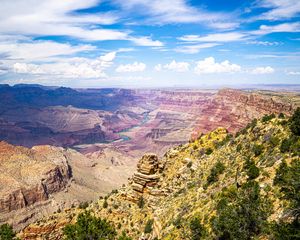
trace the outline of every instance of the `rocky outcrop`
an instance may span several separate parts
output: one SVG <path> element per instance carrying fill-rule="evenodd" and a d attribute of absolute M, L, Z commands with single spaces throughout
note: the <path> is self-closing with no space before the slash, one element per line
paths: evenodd
<path fill-rule="evenodd" d="M 0 214 L 8 213 L 11 211 L 20 209 L 48 199 L 51 194 L 58 192 L 65 188 L 71 176 L 71 173 L 65 156 L 61 148 L 59 152 L 57 148 L 46 146 L 40 146 L 30 149 L 23 147 L 16 147 L 4 142 L 0 142 L 0 170 Z"/>
<path fill-rule="evenodd" d="M 159 161 L 157 155 L 153 154 L 145 154 L 139 161 L 137 165 L 137 170 L 133 175 L 132 179 L 131 180 L 131 186 L 133 191 L 131 194 L 133 200 L 138 200 L 139 197 L 145 193 L 146 194 L 151 194 L 151 191 L 155 185 L 156 185 L 159 180 L 160 176 L 159 175 L 159 170 L 163 168 L 162 164 Z"/>

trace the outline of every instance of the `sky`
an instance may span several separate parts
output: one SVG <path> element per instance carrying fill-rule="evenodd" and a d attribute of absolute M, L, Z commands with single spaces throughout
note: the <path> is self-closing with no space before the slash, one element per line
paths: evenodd
<path fill-rule="evenodd" d="M 300 84 L 300 0 L 163 0 L 13 0 L 0 0 L 0 84 L 13 84 L 24 83 L 76 87 L 190 87 L 263 84 Z"/>

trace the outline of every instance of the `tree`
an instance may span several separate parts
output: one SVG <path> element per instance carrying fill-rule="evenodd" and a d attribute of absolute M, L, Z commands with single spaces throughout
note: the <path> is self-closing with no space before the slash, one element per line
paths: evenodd
<path fill-rule="evenodd" d="M 199 240 L 206 236 L 206 232 L 207 233 L 205 228 L 201 223 L 199 217 L 196 217 L 192 219 L 190 223 L 191 239 L 194 240 Z"/>
<path fill-rule="evenodd" d="M 0 240 L 9 240 L 16 239 L 15 237 L 16 235 L 12 227 L 8 224 L 4 224 L 0 226 Z"/>
<path fill-rule="evenodd" d="M 290 121 L 290 129 L 294 135 L 299 136 L 300 136 L 300 108 L 298 107 L 295 111 L 293 115 L 291 116 Z"/>
<path fill-rule="evenodd" d="M 244 166 L 244 170 L 245 170 L 248 176 L 248 177 L 249 180 L 253 180 L 257 178 L 259 176 L 260 172 L 259 168 L 256 166 L 254 161 L 248 158 L 247 158 Z"/>
<path fill-rule="evenodd" d="M 78 215 L 77 222 L 74 224 L 70 224 L 66 226 L 63 230 L 64 235 L 66 240 L 114 240 L 117 234 L 114 227 L 106 220 L 104 219 L 98 218 L 92 215 L 90 211 L 86 211 Z"/>
<path fill-rule="evenodd" d="M 144 229 L 144 233 L 151 233 L 153 228 L 153 224 L 154 220 L 153 219 L 149 219 L 146 224 Z"/>
<path fill-rule="evenodd" d="M 224 164 L 222 162 L 218 161 L 213 167 L 210 172 L 210 174 L 207 179 L 207 185 L 209 185 L 217 181 L 218 180 L 218 176 L 224 172 L 225 168 Z"/>
<path fill-rule="evenodd" d="M 268 225 L 267 219 L 271 212 L 271 203 L 260 196 L 260 189 L 258 183 L 252 180 L 247 182 L 240 187 L 242 188 L 235 188 L 224 190 L 223 191 L 217 207 L 217 216 L 212 219 L 212 227 L 214 232 L 218 239 L 233 239 L 248 240 L 258 236 L 263 233 Z"/>

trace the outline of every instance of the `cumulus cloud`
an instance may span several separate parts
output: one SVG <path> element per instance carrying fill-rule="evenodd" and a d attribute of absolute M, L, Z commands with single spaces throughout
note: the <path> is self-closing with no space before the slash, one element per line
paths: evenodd
<path fill-rule="evenodd" d="M 175 51 L 178 52 L 189 54 L 195 54 L 200 52 L 202 48 L 203 49 L 210 48 L 221 45 L 217 43 L 202 43 L 204 44 L 200 44 L 188 45 L 175 48 Z"/>
<path fill-rule="evenodd" d="M 254 74 L 269 74 L 274 73 L 275 70 L 271 67 L 269 66 L 265 67 L 258 67 L 252 70 L 251 73 Z"/>
<path fill-rule="evenodd" d="M 136 45 L 141 46 L 159 47 L 162 47 L 164 45 L 161 41 L 155 40 L 153 40 L 149 37 L 139 37 L 135 38 L 131 37 L 130 40 L 136 44 Z"/>
<path fill-rule="evenodd" d="M 174 60 L 168 64 L 164 65 L 163 68 L 168 70 L 172 70 L 178 72 L 185 72 L 189 70 L 189 68 L 190 64 L 186 62 L 177 62 Z"/>
<path fill-rule="evenodd" d="M 238 66 L 240 65 L 230 63 L 228 60 L 222 61 L 224 62 L 217 63 L 213 57 L 208 57 L 203 60 L 196 62 L 196 66 L 195 66 L 194 70 L 196 74 L 200 74 L 219 73 L 232 73 L 241 71 L 241 66 Z"/>
<path fill-rule="evenodd" d="M 30 63 L 18 62 L 14 63 L 12 68 L 15 73 L 23 74 L 42 75 L 47 75 L 52 76 L 56 78 L 101 78 L 106 77 L 106 73 L 103 71 L 112 65 L 116 55 L 115 51 L 106 54 L 95 59 L 81 58 L 71 58 L 61 59 L 57 62 L 49 63 L 34 64 Z"/>
<path fill-rule="evenodd" d="M 135 62 L 132 64 L 123 64 L 119 65 L 116 69 L 116 72 L 122 73 L 123 72 L 141 72 L 145 70 L 146 68 L 146 64 L 139 62 Z"/>

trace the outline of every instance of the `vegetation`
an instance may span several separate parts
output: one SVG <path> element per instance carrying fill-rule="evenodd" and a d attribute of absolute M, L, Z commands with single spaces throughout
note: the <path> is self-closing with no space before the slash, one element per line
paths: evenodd
<path fill-rule="evenodd" d="M 110 223 L 105 220 L 96 217 L 92 215 L 90 211 L 85 211 L 85 212 L 78 215 L 77 222 L 74 224 L 70 224 L 65 227 L 63 231 L 65 238 L 65 239 L 70 240 L 97 240 L 114 240 L 117 234 L 114 228 Z"/>
<path fill-rule="evenodd" d="M 2 224 L 4 225 L 0 225 L 0 240 L 10 240 L 17 239 L 16 236 L 16 234 L 13 229 L 9 224 Z"/>
<path fill-rule="evenodd" d="M 237 189 L 234 187 L 223 190 L 221 197 L 217 205 L 217 216 L 212 219 L 212 227 L 214 232 L 218 239 L 235 239 L 246 240 L 251 239 L 256 236 L 262 235 L 268 228 L 267 219 L 270 213 L 271 206 L 269 202 L 263 199 L 260 194 L 260 189 L 258 183 L 255 181 L 250 181 L 243 184 L 241 188 Z"/>
<path fill-rule="evenodd" d="M 143 208 L 145 204 L 144 198 L 141 196 L 138 201 L 138 204 L 139 208 Z"/>
<path fill-rule="evenodd" d="M 257 178 L 259 175 L 260 171 L 258 167 L 256 166 L 254 161 L 249 158 L 248 157 L 244 165 L 244 169 L 246 172 L 249 180 L 253 180 Z"/>
<path fill-rule="evenodd" d="M 254 156 L 257 157 L 260 155 L 261 155 L 261 154 L 263 150 L 263 146 L 261 145 L 255 144 L 253 147 Z"/>
<path fill-rule="evenodd" d="M 198 240 L 202 239 L 207 235 L 207 231 L 203 225 L 201 223 L 199 218 L 197 217 L 196 217 L 192 219 L 190 223 L 190 230 L 191 234 L 190 239 L 194 240 Z"/>
<path fill-rule="evenodd" d="M 153 221 L 154 223 L 153 219 L 149 219 L 146 224 L 144 229 L 144 233 L 151 233 L 153 229 L 152 227 L 153 225 Z"/>
<path fill-rule="evenodd" d="M 263 122 L 267 122 L 276 117 L 274 113 L 272 114 L 263 116 L 262 121 Z"/>
<path fill-rule="evenodd" d="M 93 216 L 90 211 L 86 211 L 80 214 L 79 213 L 76 223 L 67 225 L 63 230 L 64 235 L 66 240 L 116 240 L 114 239 L 123 240 L 131 240 L 131 238 L 127 236 L 124 231 L 117 239 L 117 233 L 114 226 L 106 220 Z"/>
<path fill-rule="evenodd" d="M 290 129 L 293 134 L 297 136 L 300 136 L 300 108 L 298 107 L 295 111 L 293 115 L 291 116 L 290 121 Z"/>
<path fill-rule="evenodd" d="M 207 185 L 209 185 L 217 181 L 218 180 L 218 176 L 224 172 L 225 168 L 224 164 L 219 161 L 213 166 L 213 168 L 211 170 L 210 174 L 207 179 Z"/>

